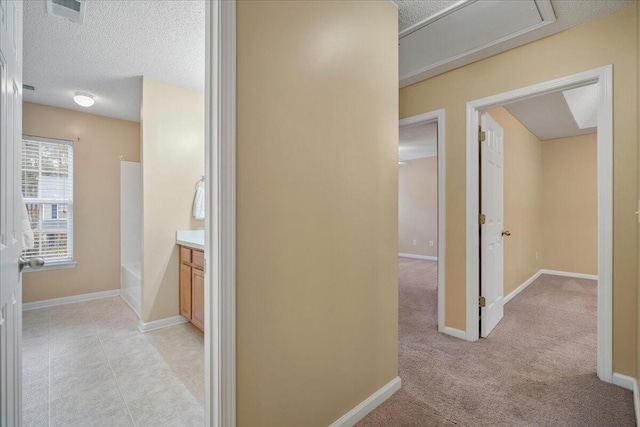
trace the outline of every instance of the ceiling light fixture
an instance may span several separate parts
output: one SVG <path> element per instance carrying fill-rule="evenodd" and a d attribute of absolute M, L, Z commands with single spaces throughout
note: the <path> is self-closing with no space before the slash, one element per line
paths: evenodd
<path fill-rule="evenodd" d="M 79 105 L 83 107 L 90 107 L 94 105 L 95 101 L 92 95 L 91 95 L 87 93 L 80 92 L 76 92 L 74 98 L 73 98 L 75 102 Z"/>

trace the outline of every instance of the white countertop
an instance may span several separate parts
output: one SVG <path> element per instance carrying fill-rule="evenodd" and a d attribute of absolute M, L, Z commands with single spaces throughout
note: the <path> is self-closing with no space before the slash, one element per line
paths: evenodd
<path fill-rule="evenodd" d="M 204 230 L 181 230 L 177 231 L 176 238 L 176 244 L 184 246 L 189 247 L 193 249 L 204 250 L 205 248 L 204 234 Z"/>

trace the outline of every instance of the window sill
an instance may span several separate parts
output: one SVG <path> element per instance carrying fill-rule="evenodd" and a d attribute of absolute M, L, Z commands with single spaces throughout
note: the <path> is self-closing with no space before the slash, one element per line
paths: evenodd
<path fill-rule="evenodd" d="M 23 273 L 28 273 L 41 272 L 45 271 L 52 270 L 66 269 L 75 268 L 78 262 L 72 261 L 67 261 L 65 262 L 61 262 L 46 264 L 43 267 L 35 269 L 27 267 L 23 270 Z"/>

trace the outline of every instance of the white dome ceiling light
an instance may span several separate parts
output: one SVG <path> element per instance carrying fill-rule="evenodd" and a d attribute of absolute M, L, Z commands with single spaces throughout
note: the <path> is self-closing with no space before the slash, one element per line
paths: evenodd
<path fill-rule="evenodd" d="M 95 101 L 92 95 L 91 95 L 87 93 L 80 92 L 76 92 L 74 98 L 73 98 L 75 102 L 79 105 L 83 107 L 90 107 L 94 105 Z"/>

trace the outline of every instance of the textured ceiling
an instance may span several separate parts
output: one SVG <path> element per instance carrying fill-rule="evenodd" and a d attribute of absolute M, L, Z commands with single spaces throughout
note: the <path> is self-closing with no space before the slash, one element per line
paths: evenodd
<path fill-rule="evenodd" d="M 395 0 L 395 2 L 398 6 L 399 22 L 399 31 L 402 31 L 446 9 L 464 1 L 458 0 Z"/>
<path fill-rule="evenodd" d="M 437 155 L 437 123 L 421 123 L 417 124 L 400 127 L 399 134 L 399 160 L 404 161 L 408 161 Z"/>
<path fill-rule="evenodd" d="M 556 16 L 556 21 L 551 24 L 460 58 L 431 69 L 427 73 L 421 74 L 419 80 L 428 78 L 494 55 L 551 35 L 597 18 L 617 11 L 635 4 L 636 0 L 550 0 Z M 414 20 L 422 21 L 432 17 L 436 13 L 457 2 L 443 2 L 427 0 L 423 2 L 413 1 L 395 0 L 399 10 L 400 30 L 414 24 Z M 438 10 L 430 11 L 425 4 L 422 9 L 412 3 L 450 3 L 448 5 L 440 4 Z M 399 82 L 401 87 L 414 83 L 411 79 Z M 441 40 L 437 42 L 446 43 L 451 41 Z"/>
<path fill-rule="evenodd" d="M 81 25 L 47 14 L 44 0 L 24 1 L 24 83 L 35 86 L 36 92 L 25 90 L 23 98 L 27 101 L 139 122 L 141 91 L 141 76 L 144 75 L 199 91 L 204 91 L 205 43 L 205 1 L 152 0 L 120 1 L 87 1 L 85 23 Z M 97 103 L 92 107 L 84 108 L 74 103 L 72 99 L 75 90 L 93 94 Z"/>
<path fill-rule="evenodd" d="M 597 128 L 580 129 L 577 124 L 573 116 L 561 91 L 559 91 L 520 101 L 504 107 L 521 123 L 541 140 L 546 140 L 587 134 L 596 132 Z"/>
<path fill-rule="evenodd" d="M 141 85 L 140 76 L 144 75 L 200 91 L 204 90 L 204 53 L 205 33 L 204 0 L 137 0 L 133 1 L 117 0 L 104 1 L 96 0 L 87 1 L 85 23 L 81 25 L 47 14 L 44 0 L 24 1 L 24 83 L 35 86 L 36 92 L 25 91 L 23 98 L 27 101 L 135 121 L 139 120 Z M 634 0 L 552 0 L 558 21 L 548 26 L 457 60 L 431 71 L 435 75 L 549 35 L 634 4 Z M 400 31 L 458 3 L 459 1 L 433 0 L 396 0 L 399 9 Z M 89 92 L 95 96 L 96 104 L 89 109 L 80 107 L 71 100 L 75 91 Z"/>

